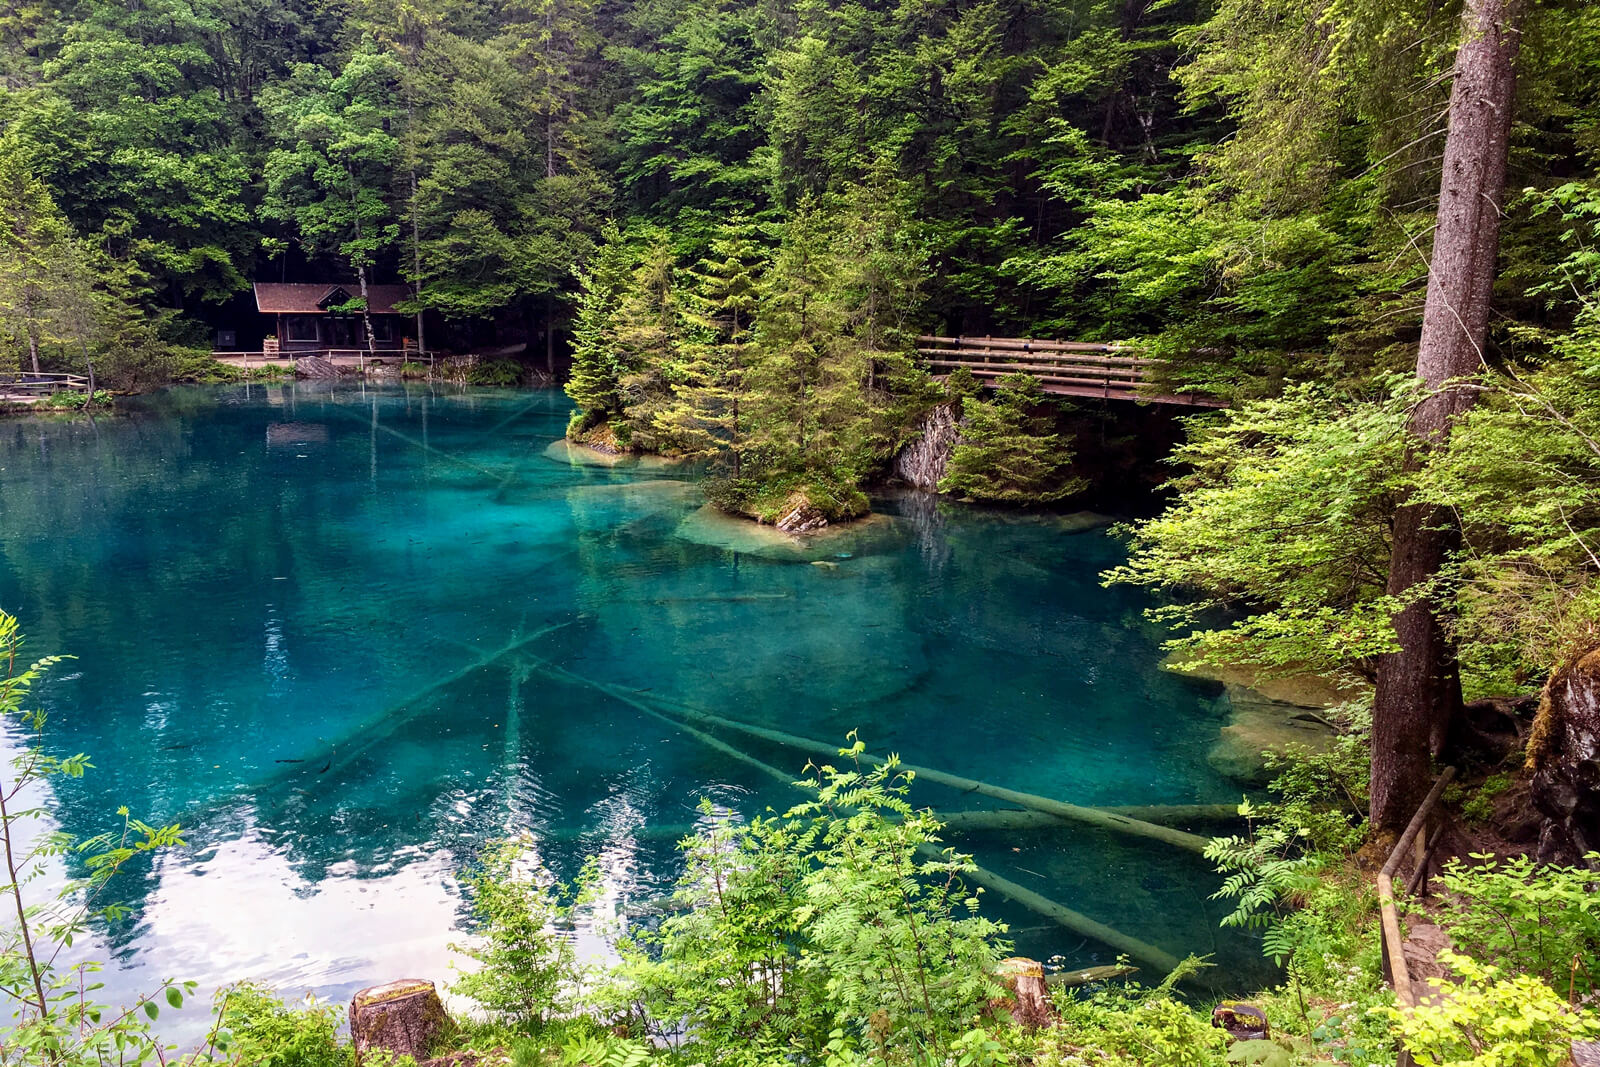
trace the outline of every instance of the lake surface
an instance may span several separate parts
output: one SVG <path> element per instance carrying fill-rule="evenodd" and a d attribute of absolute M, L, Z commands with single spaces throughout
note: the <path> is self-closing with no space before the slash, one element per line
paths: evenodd
<path fill-rule="evenodd" d="M 1165 673 L 1137 591 L 1101 589 L 1097 575 L 1121 553 L 1114 538 L 1070 521 L 970 508 L 912 494 L 878 500 L 879 520 L 804 550 L 751 542 L 743 525 L 705 515 L 692 472 L 661 465 L 574 463 L 558 445 L 571 406 L 560 393 L 297 385 L 177 390 L 132 402 L 121 418 L 0 421 L 0 606 L 20 617 L 33 654 L 73 653 L 44 690 L 53 750 L 90 752 L 97 769 L 56 797 L 63 828 L 85 836 L 113 825 L 119 804 L 150 822 L 182 820 L 190 846 L 127 873 L 114 892 L 135 914 L 92 947 L 116 958 L 107 980 L 113 996 L 168 975 L 214 985 L 241 978 L 342 1000 L 364 985 L 410 975 L 444 981 L 464 914 L 457 873 L 487 841 L 526 830 L 558 877 L 598 856 L 609 910 L 649 914 L 679 873 L 673 838 L 697 822 L 701 799 L 745 817 L 798 800 L 783 783 L 692 736 L 665 713 L 687 707 L 838 744 L 855 728 L 873 752 L 1075 803 L 1113 805 L 1232 801 L 1240 791 L 1205 761 L 1228 710 L 1218 688 Z M 1213 953 L 1236 989 L 1262 976 L 1256 945 L 1216 924 L 1225 907 L 1207 899 L 1218 881 L 1199 856 L 1064 823 L 1051 831 L 949 838 L 1003 876 L 1177 955 Z M 989 894 L 990 909 L 1011 923 L 1020 952 L 1081 966 L 1112 961 L 1116 953 Z M 797 777 L 808 755 L 722 730 L 722 740 Z M 918 783 L 912 800 L 945 811 L 995 806 L 994 801 Z"/>

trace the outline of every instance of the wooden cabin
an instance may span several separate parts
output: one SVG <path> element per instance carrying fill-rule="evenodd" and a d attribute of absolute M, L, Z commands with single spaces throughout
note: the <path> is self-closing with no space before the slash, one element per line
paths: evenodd
<path fill-rule="evenodd" d="M 359 297 L 359 286 L 354 282 L 286 283 L 255 282 L 253 286 L 258 313 L 272 318 L 269 336 L 276 336 L 279 352 L 286 353 L 344 349 L 356 350 L 368 348 L 362 313 L 334 310 Z M 411 297 L 410 287 L 402 284 L 368 284 L 368 315 L 372 323 L 373 347 L 378 350 L 400 350 L 410 336 L 411 317 L 396 310 L 395 305 Z"/>

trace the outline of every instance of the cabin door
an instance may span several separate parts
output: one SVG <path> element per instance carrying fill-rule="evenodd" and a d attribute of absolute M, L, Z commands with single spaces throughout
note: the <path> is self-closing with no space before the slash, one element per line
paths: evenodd
<path fill-rule="evenodd" d="M 361 346 L 361 335 L 359 321 L 351 316 L 336 315 L 329 318 L 329 346 L 335 348 L 351 348 Z"/>

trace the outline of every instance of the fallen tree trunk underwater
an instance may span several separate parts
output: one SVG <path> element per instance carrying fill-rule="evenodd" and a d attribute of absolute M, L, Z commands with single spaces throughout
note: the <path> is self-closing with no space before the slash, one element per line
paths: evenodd
<path fill-rule="evenodd" d="M 1047 898 L 975 863 L 967 875 L 973 881 L 1079 934 L 1093 939 L 1123 954 L 1151 965 L 1164 975 L 1178 967 L 1178 959 L 1161 949 L 1143 942 Z M 625 688 L 578 675 L 564 668 L 530 656 L 529 661 L 551 678 L 599 691 L 685 733 L 712 748 L 788 786 L 797 787 L 794 776 L 711 735 L 651 704 L 639 695 Z M 919 848 L 919 853 L 933 859 L 944 859 L 944 854 L 930 843 Z"/>
<path fill-rule="evenodd" d="M 1202 855 L 1209 843 L 1208 838 L 1106 810 L 1072 804 L 917 765 L 901 762 L 901 768 L 914 773 L 916 777 L 966 793 L 978 793 L 1064 820 L 1079 822 L 1122 833 L 1158 840 Z M 825 758 L 837 758 L 839 746 L 731 719 L 675 702 L 662 702 L 683 716 L 706 725 L 718 726 Z M 877 763 L 886 762 L 882 756 L 864 754 L 861 759 Z"/>

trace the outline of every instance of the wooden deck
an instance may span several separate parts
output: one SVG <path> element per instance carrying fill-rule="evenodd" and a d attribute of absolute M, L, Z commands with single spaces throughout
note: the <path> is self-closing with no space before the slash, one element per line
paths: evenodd
<path fill-rule="evenodd" d="M 1028 373 L 1039 381 L 1044 392 L 1056 395 L 1202 407 L 1225 407 L 1222 402 L 1189 394 L 1165 394 L 1152 389 L 1150 370 L 1163 361 L 1137 355 L 1137 349 L 1118 345 L 1018 338 L 918 336 L 917 353 L 937 377 L 959 368 L 967 368 L 983 385 L 994 385 L 1007 374 Z"/>
<path fill-rule="evenodd" d="M 80 375 L 59 373 L 0 372 L 0 402 L 31 404 L 57 392 L 68 391 L 87 393 L 89 386 L 89 377 Z"/>

